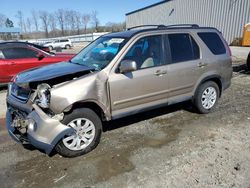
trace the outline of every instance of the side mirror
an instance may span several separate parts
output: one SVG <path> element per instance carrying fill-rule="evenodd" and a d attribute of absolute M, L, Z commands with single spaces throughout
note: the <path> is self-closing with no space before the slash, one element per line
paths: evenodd
<path fill-rule="evenodd" d="M 119 68 L 120 72 L 120 73 L 124 73 L 131 72 L 137 70 L 137 65 L 135 61 L 131 60 L 123 60 L 121 63 Z"/>
<path fill-rule="evenodd" d="M 37 56 L 38 60 L 42 60 L 45 56 L 42 54 L 38 54 Z"/>

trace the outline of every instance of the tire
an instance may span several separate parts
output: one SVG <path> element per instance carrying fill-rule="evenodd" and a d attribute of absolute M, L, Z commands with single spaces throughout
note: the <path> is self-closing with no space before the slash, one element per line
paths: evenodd
<path fill-rule="evenodd" d="M 247 59 L 246 66 L 247 64 L 247 69 L 250 70 L 250 54 L 249 52 Z"/>
<path fill-rule="evenodd" d="M 88 108 L 80 108 L 82 109 L 77 109 L 72 112 L 72 113 L 65 116 L 62 122 L 64 124 L 73 127 L 76 131 L 70 135 L 65 135 L 59 142 L 56 146 L 55 149 L 61 156 L 65 157 L 69 157 L 69 158 L 78 156 L 83 155 L 91 151 L 96 148 L 97 145 L 99 144 L 102 132 L 102 123 L 98 115 L 92 110 Z M 77 123 L 81 121 L 81 123 Z"/>
<path fill-rule="evenodd" d="M 51 52 L 53 49 L 53 48 L 54 47 L 50 46 L 48 47 Z"/>
<path fill-rule="evenodd" d="M 215 108 L 217 104 L 220 95 L 220 91 L 218 86 L 215 82 L 211 81 L 207 81 L 199 86 L 194 97 L 193 103 L 199 113 L 204 114 L 206 114 L 212 112 Z M 210 94 L 208 93 L 211 92 Z"/>
<path fill-rule="evenodd" d="M 70 45 L 66 45 L 65 48 L 66 49 L 70 49 Z"/>

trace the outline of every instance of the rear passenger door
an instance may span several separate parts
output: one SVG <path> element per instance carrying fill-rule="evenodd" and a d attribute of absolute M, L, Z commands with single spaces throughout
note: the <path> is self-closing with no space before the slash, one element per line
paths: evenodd
<path fill-rule="evenodd" d="M 168 95 L 170 104 L 173 101 L 180 101 L 185 100 L 192 95 L 192 91 L 197 80 L 203 72 L 205 68 L 205 63 L 201 61 L 200 56 L 200 51 L 199 47 L 197 43 L 192 36 L 188 33 L 177 33 L 171 34 L 166 35 L 166 45 L 170 52 L 171 56 L 171 62 L 167 67 L 168 77 L 169 95 Z"/>

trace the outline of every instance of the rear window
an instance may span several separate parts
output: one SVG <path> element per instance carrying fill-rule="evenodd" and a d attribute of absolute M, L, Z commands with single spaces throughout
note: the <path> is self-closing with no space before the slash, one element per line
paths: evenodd
<path fill-rule="evenodd" d="M 197 44 L 194 40 L 189 34 L 184 33 L 182 34 L 169 34 L 168 36 L 171 52 L 172 59 L 172 63 L 174 63 L 192 60 L 199 59 L 200 57 L 200 53 L 199 48 Z"/>
<path fill-rule="evenodd" d="M 218 55 L 227 53 L 226 52 L 226 50 L 224 45 L 221 39 L 218 35 L 217 33 L 211 32 L 201 32 L 203 33 L 198 33 L 199 36 L 207 46 L 213 54 Z"/>

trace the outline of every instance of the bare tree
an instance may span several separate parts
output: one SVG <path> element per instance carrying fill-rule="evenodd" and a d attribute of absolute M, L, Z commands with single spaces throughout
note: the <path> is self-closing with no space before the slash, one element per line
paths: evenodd
<path fill-rule="evenodd" d="M 55 36 L 56 34 L 57 24 L 55 15 L 52 13 L 49 15 L 49 24 L 50 30 L 52 35 Z"/>
<path fill-rule="evenodd" d="M 26 27 L 28 32 L 31 32 L 32 31 L 31 26 L 31 20 L 32 19 L 28 18 L 26 20 Z"/>
<path fill-rule="evenodd" d="M 35 27 L 35 31 L 38 31 L 39 29 L 39 16 L 37 11 L 33 10 L 31 12 L 32 16 L 32 20 Z"/>
<path fill-rule="evenodd" d="M 41 20 L 43 27 L 43 28 L 45 32 L 45 36 L 48 37 L 49 35 L 48 31 L 49 23 L 49 13 L 46 11 L 40 11 L 39 13 L 39 17 Z"/>
<path fill-rule="evenodd" d="M 0 27 L 4 27 L 6 22 L 7 18 L 4 14 L 0 14 Z"/>
<path fill-rule="evenodd" d="M 19 10 L 15 16 L 18 20 L 18 25 L 21 29 L 21 30 L 25 32 L 24 29 L 25 29 L 24 26 L 24 22 L 23 15 L 22 11 Z"/>
<path fill-rule="evenodd" d="M 52 12 L 49 16 L 49 26 L 51 31 L 57 30 L 56 29 L 56 27 L 57 25 L 55 16 Z"/>
<path fill-rule="evenodd" d="M 84 33 L 86 34 L 87 27 L 90 21 L 91 17 L 91 15 L 87 14 L 83 14 L 82 18 L 82 22 L 84 27 Z"/>
<path fill-rule="evenodd" d="M 57 18 L 57 20 L 59 24 L 61 31 L 62 36 L 66 35 L 65 34 L 65 11 L 62 9 L 58 9 L 55 14 Z"/>
<path fill-rule="evenodd" d="M 125 22 L 119 23 L 108 22 L 107 24 L 106 22 L 106 26 L 105 30 L 108 32 L 117 32 L 122 31 L 126 29 L 126 25 Z"/>
<path fill-rule="evenodd" d="M 80 33 L 81 21 L 81 13 L 79 12 L 75 12 L 75 21 L 76 23 L 77 35 L 81 34 Z"/>
<path fill-rule="evenodd" d="M 70 33 L 71 31 L 71 34 L 73 34 L 76 26 L 75 15 L 75 11 L 71 10 L 67 11 L 65 11 L 66 18 L 65 19 L 67 28 Z"/>
<path fill-rule="evenodd" d="M 93 11 L 91 15 L 92 23 L 95 29 L 95 32 L 98 32 L 99 23 L 99 19 L 97 18 L 98 12 L 97 11 Z"/>

